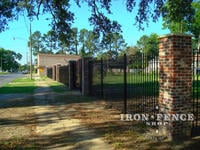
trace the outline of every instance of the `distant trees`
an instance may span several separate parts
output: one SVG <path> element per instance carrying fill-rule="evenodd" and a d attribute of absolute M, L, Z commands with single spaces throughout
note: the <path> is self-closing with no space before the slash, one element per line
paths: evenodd
<path fill-rule="evenodd" d="M 104 37 L 100 36 L 95 32 L 90 30 L 84 29 L 78 30 L 78 28 L 73 28 L 72 30 L 70 39 L 70 43 L 66 43 L 58 39 L 54 31 L 47 31 L 49 32 L 42 35 L 39 31 L 35 31 L 32 35 L 31 37 L 32 39 L 32 43 L 33 55 L 36 55 L 35 56 L 39 53 L 56 53 L 63 54 L 67 53 L 84 56 L 96 56 L 97 54 L 109 51 L 110 58 L 111 57 L 117 57 L 121 50 L 125 49 L 126 45 L 125 41 L 120 33 L 110 33 L 103 36 Z M 30 46 L 30 40 L 27 45 Z"/>
<path fill-rule="evenodd" d="M 104 49 L 108 50 L 108 56 L 111 60 L 111 58 L 115 58 L 118 57 L 119 53 L 124 49 L 126 48 L 127 44 L 125 42 L 125 40 L 124 40 L 122 35 L 116 32 L 112 33 L 109 33 L 104 35 L 102 39 L 101 44 Z"/>
<path fill-rule="evenodd" d="M 145 54 L 149 57 L 153 56 L 151 55 L 156 56 L 158 56 L 158 35 L 155 33 L 151 33 L 153 34 L 148 35 L 150 36 L 144 35 L 137 41 L 136 48 L 137 50 Z"/>
<path fill-rule="evenodd" d="M 0 70 L 5 71 L 16 71 L 18 70 L 20 65 L 17 61 L 18 59 L 18 61 L 21 60 L 22 56 L 22 55 L 13 51 L 4 49 L 2 48 L 0 48 L 0 68 L 1 68 Z"/>

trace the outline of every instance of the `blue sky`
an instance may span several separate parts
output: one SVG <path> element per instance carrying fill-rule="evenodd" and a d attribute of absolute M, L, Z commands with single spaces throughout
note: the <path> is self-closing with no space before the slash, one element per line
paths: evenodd
<path fill-rule="evenodd" d="M 122 34 L 126 42 L 130 46 L 131 46 L 135 45 L 137 40 L 143 35 L 149 35 L 152 33 L 157 33 L 158 35 L 162 35 L 170 32 L 167 30 L 162 30 L 162 21 L 161 19 L 156 23 L 149 22 L 149 26 L 147 28 L 145 25 L 145 30 L 143 31 L 138 31 L 137 27 L 133 25 L 134 21 L 135 13 L 130 13 L 126 11 L 125 5 L 124 1 L 113 1 L 113 4 L 111 9 L 113 13 L 112 15 L 109 15 L 109 18 L 116 20 L 122 25 Z M 21 16 L 18 21 L 10 22 L 9 25 L 9 30 L 3 31 L 5 32 L 0 33 L 0 47 L 4 47 L 3 48 L 12 50 L 22 54 L 23 57 L 20 63 L 25 64 L 29 58 L 30 55 L 29 50 L 27 43 L 29 35 L 29 21 L 26 17 Z M 81 5 L 81 8 L 77 7 L 76 4 L 72 4 L 70 9 L 75 13 L 75 20 L 73 25 L 72 26 L 74 27 L 78 27 L 79 30 L 83 28 L 90 29 L 88 30 L 92 29 L 88 21 L 88 17 L 90 16 L 90 10 L 87 6 L 86 4 Z M 35 19 L 32 23 L 32 32 L 39 31 L 43 34 L 50 30 L 49 23 L 50 22 L 46 20 L 47 15 L 42 15 L 44 16 L 40 16 L 39 20 Z"/>

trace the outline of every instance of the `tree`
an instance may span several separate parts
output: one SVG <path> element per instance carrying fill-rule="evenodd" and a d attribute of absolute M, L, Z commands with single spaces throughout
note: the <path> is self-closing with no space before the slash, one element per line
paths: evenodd
<path fill-rule="evenodd" d="M 153 32 L 150 36 L 144 35 L 137 41 L 136 47 L 137 51 L 138 51 L 145 54 L 148 58 L 149 59 L 151 59 L 153 57 L 158 56 L 158 35 L 154 33 Z"/>
<path fill-rule="evenodd" d="M 17 71 L 20 65 L 17 61 L 17 60 L 21 60 L 22 56 L 21 54 L 15 52 L 10 50 L 6 50 L 2 48 L 0 48 L 0 53 L 1 63 L 1 67 L 2 71 Z"/>
<path fill-rule="evenodd" d="M 193 15 L 188 19 L 184 17 L 183 16 L 182 19 L 178 20 L 175 18 L 170 18 L 169 14 L 164 16 L 163 20 L 164 20 L 163 24 L 163 28 L 167 28 L 173 33 L 177 33 L 175 32 L 182 33 L 188 33 L 186 32 L 192 33 L 195 39 L 196 44 L 194 45 L 197 45 L 198 40 L 200 36 L 200 0 L 192 2 L 191 7 L 192 5 L 192 10 L 189 10 L 192 12 L 187 12 Z M 182 11 L 187 11 L 187 7 L 183 7 L 184 10 Z M 166 8 L 168 4 L 169 3 L 166 3 Z"/>
<path fill-rule="evenodd" d="M 82 46 L 81 47 L 80 51 L 80 55 L 84 56 L 86 53 L 85 47 L 86 43 L 86 42 L 88 31 L 87 29 L 81 29 L 80 32 L 79 36 L 79 40 Z"/>
<path fill-rule="evenodd" d="M 194 10 L 192 7 L 192 0 L 179 0 L 175 1 L 171 0 L 168 0 L 162 9 L 163 11 L 163 16 L 166 26 L 170 25 L 169 26 L 170 28 L 174 30 L 174 29 L 178 29 L 178 32 L 182 32 L 181 33 L 185 31 L 187 27 L 185 26 L 193 20 Z"/>
<path fill-rule="evenodd" d="M 71 37 L 70 44 L 70 48 L 69 49 L 70 53 L 78 55 L 78 47 L 79 43 L 78 38 L 78 28 L 72 28 Z"/>
<path fill-rule="evenodd" d="M 43 39 L 41 34 L 40 31 L 35 31 L 31 36 L 30 38 L 32 38 L 32 45 L 33 55 L 35 56 L 39 53 L 40 53 L 44 50 L 44 46 L 42 42 L 43 42 Z M 28 46 L 30 46 L 30 40 L 28 43 Z"/>
<path fill-rule="evenodd" d="M 99 38 L 98 34 L 92 31 L 88 31 L 88 33 L 87 38 L 85 44 L 87 45 L 85 45 L 87 49 L 87 55 L 90 56 L 94 56 L 97 52 L 98 54 L 99 48 Z"/>
<path fill-rule="evenodd" d="M 192 23 L 191 23 L 189 27 L 189 31 L 193 34 L 195 38 L 195 42 L 199 44 L 200 46 L 200 0 L 196 1 L 198 2 L 194 2 L 193 1 L 192 6 L 195 12 Z"/>
<path fill-rule="evenodd" d="M 121 50 L 125 49 L 126 45 L 125 40 L 124 40 L 122 35 L 118 33 L 114 32 L 116 33 L 109 33 L 103 36 L 101 43 L 102 46 L 104 50 L 108 51 L 109 59 L 114 58 L 112 59 L 116 59 Z"/>
<path fill-rule="evenodd" d="M 19 15 L 21 15 L 23 11 L 27 9 L 27 16 L 32 19 L 36 16 L 38 18 L 40 14 L 47 13 L 51 14 L 52 18 L 50 18 L 51 22 L 52 30 L 58 32 L 58 38 L 62 41 L 68 41 L 71 30 L 71 25 L 74 19 L 74 14 L 69 10 L 70 6 L 69 0 L 25 0 L 27 1 L 21 0 L 7 0 L 0 3 L 0 31 L 4 31 L 8 26 L 8 22 L 12 20 L 17 19 Z M 192 0 L 168 0 L 167 3 L 168 3 L 167 7 L 163 8 L 164 2 L 163 0 L 142 0 L 138 1 L 134 0 L 126 0 L 126 7 L 127 11 L 132 12 L 136 5 L 138 5 L 138 10 L 135 19 L 139 29 L 143 29 L 143 23 L 145 22 L 148 24 L 150 17 L 155 22 L 161 16 L 169 16 L 169 20 L 176 20 L 177 22 L 184 19 L 186 20 L 190 20 L 192 15 L 192 11 L 191 6 Z M 107 11 L 110 15 L 111 13 L 112 0 L 74 0 L 80 7 L 82 2 L 86 2 L 91 9 L 91 16 L 89 19 L 90 23 L 94 26 L 94 31 L 98 33 L 101 32 L 104 34 L 111 32 L 116 32 L 120 31 L 120 26 L 116 21 L 112 21 L 107 17 L 106 17 L 104 12 Z"/>
<path fill-rule="evenodd" d="M 85 56 L 94 56 L 94 54 L 98 52 L 99 48 L 98 42 L 99 44 L 99 38 L 98 34 L 92 31 L 88 31 L 87 29 L 81 29 L 79 35 L 79 41 L 81 44 L 82 45 L 80 49 L 80 55 Z"/>
<path fill-rule="evenodd" d="M 57 37 L 55 31 L 51 30 L 49 31 L 45 34 L 43 35 L 42 39 L 44 46 L 44 47 L 41 52 L 44 53 L 53 53 L 53 51 L 57 51 L 58 49 L 58 44 Z"/>

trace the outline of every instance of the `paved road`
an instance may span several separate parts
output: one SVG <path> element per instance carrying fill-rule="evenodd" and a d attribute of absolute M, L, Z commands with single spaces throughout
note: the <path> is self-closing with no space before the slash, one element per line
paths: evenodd
<path fill-rule="evenodd" d="M 13 74 L 0 75 L 0 87 L 1 87 L 6 84 L 19 77 L 23 77 L 24 75 L 20 73 L 11 73 Z"/>

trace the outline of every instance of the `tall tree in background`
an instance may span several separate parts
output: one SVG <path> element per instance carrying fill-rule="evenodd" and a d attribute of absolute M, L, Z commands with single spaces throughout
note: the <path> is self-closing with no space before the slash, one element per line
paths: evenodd
<path fill-rule="evenodd" d="M 108 51 L 108 54 L 107 52 L 109 59 L 113 58 L 117 58 L 117 57 L 121 50 L 126 49 L 126 45 L 125 40 L 124 40 L 122 35 L 118 33 L 114 32 L 116 33 L 109 33 L 103 36 L 101 43 L 102 46 L 104 50 Z"/>
<path fill-rule="evenodd" d="M 153 32 L 150 36 L 144 35 L 137 41 L 136 47 L 136 51 L 138 51 L 145 54 L 150 59 L 155 56 L 158 56 L 158 35 L 154 33 Z"/>
<path fill-rule="evenodd" d="M 69 50 L 70 48 L 70 53 L 77 55 L 78 55 L 78 48 L 79 42 L 78 38 L 79 34 L 78 32 L 78 28 L 72 28 L 71 37 L 70 43 L 70 47 Z"/>
<path fill-rule="evenodd" d="M 43 39 L 41 34 L 40 31 L 36 31 L 31 35 L 32 41 L 32 45 L 33 55 L 35 56 L 39 53 L 43 51 L 44 47 L 42 41 L 43 43 Z M 30 46 L 30 40 L 28 43 L 28 46 Z"/>
<path fill-rule="evenodd" d="M 99 48 L 99 38 L 98 34 L 92 31 L 88 31 L 88 33 L 86 43 L 87 52 L 87 56 L 93 56 L 98 53 L 100 49 Z"/>
<path fill-rule="evenodd" d="M 94 56 L 94 54 L 98 53 L 99 47 L 99 38 L 98 34 L 92 31 L 88 31 L 87 29 L 81 29 L 79 35 L 79 41 L 81 45 L 80 51 L 80 55 L 85 56 Z"/>
<path fill-rule="evenodd" d="M 41 52 L 46 53 L 53 53 L 53 51 L 57 51 L 58 48 L 57 43 L 58 45 L 57 36 L 55 32 L 56 31 L 51 30 L 49 31 L 45 34 L 43 35 L 42 39 L 44 46 L 44 50 L 43 48 Z"/>
<path fill-rule="evenodd" d="M 18 70 L 20 65 L 17 61 L 17 60 L 21 60 L 22 56 L 21 54 L 15 52 L 10 50 L 6 50 L 2 48 L 0 48 L 0 57 L 1 63 L 0 61 L 1 70 L 4 71 L 16 71 Z"/>
<path fill-rule="evenodd" d="M 88 30 L 86 29 L 81 29 L 79 35 L 79 41 L 81 44 L 80 55 L 83 56 L 86 54 L 86 49 L 85 46 L 86 48 L 86 43 L 88 32 Z"/>

